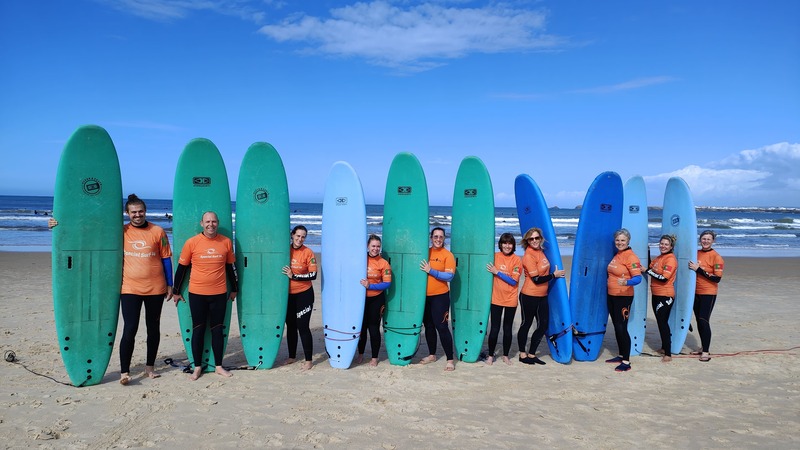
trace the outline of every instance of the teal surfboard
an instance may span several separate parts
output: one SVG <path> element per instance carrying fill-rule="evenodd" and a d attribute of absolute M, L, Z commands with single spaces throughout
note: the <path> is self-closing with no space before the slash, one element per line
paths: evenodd
<path fill-rule="evenodd" d="M 648 264 L 649 251 L 648 240 L 648 213 L 645 182 L 641 176 L 635 176 L 626 181 L 623 195 L 624 201 L 622 215 L 622 228 L 626 228 L 631 234 L 630 246 L 644 267 Z M 630 312 L 628 324 L 628 331 L 631 338 L 631 356 L 639 355 L 643 350 L 646 326 L 648 303 L 647 297 L 648 289 L 646 280 L 634 287 L 634 297 Z"/>
<path fill-rule="evenodd" d="M 272 145 L 261 141 L 250 146 L 241 164 L 237 185 L 235 236 L 237 273 L 239 278 L 239 292 L 236 302 L 240 333 L 243 349 L 248 365 L 260 369 L 272 368 L 280 347 L 286 315 L 289 280 L 280 270 L 289 263 L 289 246 L 286 242 L 290 227 L 289 199 L 286 175 L 282 159 Z"/>
<path fill-rule="evenodd" d="M 122 194 L 120 170 L 116 150 L 107 132 L 99 126 L 84 126 L 77 129 L 69 139 L 62 153 L 57 171 L 53 203 L 53 215 L 60 223 L 52 231 L 52 275 L 55 322 L 59 348 L 66 371 L 72 383 L 78 387 L 99 384 L 107 369 L 113 348 L 118 319 L 122 266 Z"/>
<path fill-rule="evenodd" d="M 452 207 L 451 244 L 451 251 L 456 258 L 457 266 L 455 275 L 451 283 L 451 308 L 455 355 L 460 361 L 473 362 L 478 361 L 486 333 L 490 310 L 493 275 L 486 270 L 486 265 L 494 261 L 495 245 L 495 221 L 493 191 L 490 176 L 483 162 L 478 157 L 467 157 L 462 162 L 457 173 Z"/>
<path fill-rule="evenodd" d="M 229 184 L 224 162 L 217 148 L 210 140 L 198 138 L 190 141 L 184 149 L 179 158 L 176 169 L 173 194 L 173 266 L 177 267 L 181 251 L 186 240 L 202 231 L 200 224 L 204 212 L 213 211 L 218 215 L 219 221 L 218 233 L 227 237 L 232 238 L 232 217 Z M 188 277 L 184 280 L 181 293 L 187 301 L 178 303 L 177 309 L 182 339 L 189 361 L 193 362 L 191 346 L 192 326 L 191 312 L 188 303 L 188 287 L 191 274 L 190 269 Z M 206 365 L 204 371 L 214 371 L 216 363 L 211 348 L 211 329 L 207 326 L 204 348 L 204 355 L 201 363 Z M 232 305 L 229 301 L 224 321 L 224 332 L 225 344 L 223 348 L 224 353 L 229 332 Z"/>
<path fill-rule="evenodd" d="M 671 336 L 671 353 L 675 355 L 680 353 L 688 333 L 693 307 L 696 278 L 697 274 L 688 268 L 689 261 L 696 260 L 697 250 L 697 223 L 695 206 L 688 186 L 682 178 L 674 177 L 669 179 L 665 191 L 662 216 L 662 234 L 671 234 L 677 237 L 673 252 L 677 260 L 678 267 L 675 280 L 675 302 L 670 314 L 669 321 Z"/>
<path fill-rule="evenodd" d="M 615 253 L 614 234 L 622 225 L 623 186 L 619 175 L 614 172 L 604 172 L 597 176 L 588 190 L 582 206 L 576 235 L 570 279 L 569 297 L 573 326 L 573 358 L 578 361 L 595 361 L 600 353 L 608 319 L 607 296 L 607 267 Z"/>
<path fill-rule="evenodd" d="M 346 162 L 338 161 L 332 167 L 326 182 L 323 200 L 322 225 L 322 317 L 325 345 L 330 365 L 335 368 L 348 369 L 355 354 L 362 327 L 366 290 L 359 281 L 366 278 L 367 270 L 366 239 L 366 212 L 363 190 L 358 176 L 353 168 Z"/>
<path fill-rule="evenodd" d="M 517 212 L 520 225 L 520 234 L 524 235 L 527 230 L 533 227 L 539 227 L 546 242 L 544 253 L 553 268 L 564 269 L 563 263 L 555 231 L 546 202 L 536 182 L 528 175 L 518 175 L 515 181 L 515 192 Z M 549 319 L 547 334 L 551 357 L 556 361 L 563 364 L 568 364 L 572 358 L 572 323 L 565 277 L 551 280 L 548 292 Z"/>
<path fill-rule="evenodd" d="M 386 302 L 383 319 L 384 337 L 388 359 L 392 365 L 408 366 L 418 347 L 426 296 L 427 274 L 419 268 L 421 261 L 428 258 L 429 212 L 428 194 L 425 176 L 419 161 L 413 154 L 404 152 L 396 155 L 391 164 L 388 175 L 384 199 L 382 248 L 385 257 L 392 267 L 392 283 L 386 291 Z"/>

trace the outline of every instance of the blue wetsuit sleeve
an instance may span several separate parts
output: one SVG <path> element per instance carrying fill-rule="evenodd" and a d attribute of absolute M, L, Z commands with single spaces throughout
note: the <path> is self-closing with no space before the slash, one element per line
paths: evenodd
<path fill-rule="evenodd" d="M 380 282 L 382 283 L 370 284 L 368 288 L 369 290 L 373 290 L 382 291 L 388 288 L 391 284 L 391 282 Z"/>
<path fill-rule="evenodd" d="M 453 278 L 454 277 L 454 273 L 445 272 L 441 272 L 437 270 L 431 268 L 429 274 L 435 278 L 440 281 L 446 282 L 450 282 Z"/>
<path fill-rule="evenodd" d="M 165 278 L 167 286 L 169 287 L 173 286 L 173 280 L 172 265 L 171 258 L 167 257 L 168 258 L 162 258 L 162 265 L 164 269 Z"/>
<path fill-rule="evenodd" d="M 508 275 L 502 272 L 499 272 L 495 275 L 508 284 L 512 286 L 516 286 L 517 285 L 517 281 L 512 278 Z"/>
<path fill-rule="evenodd" d="M 637 275 L 626 281 L 626 285 L 629 286 L 633 286 L 637 285 L 642 282 L 642 277 L 641 275 Z"/>

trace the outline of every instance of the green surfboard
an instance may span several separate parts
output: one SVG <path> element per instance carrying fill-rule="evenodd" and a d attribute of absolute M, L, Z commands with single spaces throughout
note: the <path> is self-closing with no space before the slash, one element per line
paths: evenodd
<path fill-rule="evenodd" d="M 284 166 L 280 156 L 271 144 L 258 142 L 250 146 L 243 159 L 239 174 L 236 201 L 236 230 L 235 237 L 239 291 L 236 303 L 243 350 L 249 366 L 261 369 L 272 368 L 280 347 L 286 315 L 289 280 L 280 270 L 289 263 L 289 249 L 288 238 L 290 225 L 288 188 Z"/>
<path fill-rule="evenodd" d="M 116 150 L 108 133 L 99 126 L 84 126 L 77 129 L 67 143 L 61 155 L 56 178 L 52 213 L 59 221 L 59 225 L 53 229 L 52 272 L 55 321 L 60 353 L 71 382 L 78 387 L 98 384 L 102 379 L 108 366 L 113 348 L 118 319 L 120 290 L 122 273 L 122 194 L 120 170 Z"/>
<path fill-rule="evenodd" d="M 490 176 L 483 162 L 478 157 L 467 157 L 462 161 L 457 174 L 453 198 L 451 236 L 451 250 L 457 261 L 456 273 L 451 283 L 451 308 L 455 355 L 460 361 L 473 362 L 478 360 L 486 333 L 491 303 L 492 283 L 492 274 L 486 270 L 486 265 L 494 261 L 495 245 L 495 220 L 493 191 Z"/>
<path fill-rule="evenodd" d="M 427 185 L 423 170 L 417 158 L 412 153 L 399 153 L 395 157 L 390 167 L 384 199 L 383 246 L 384 256 L 392 265 L 393 280 L 386 292 L 386 303 L 383 320 L 384 334 L 388 358 L 391 364 L 404 366 L 409 364 L 418 347 L 425 302 L 427 282 L 427 274 L 419 268 L 421 261 L 428 258 L 428 233 L 429 221 Z"/>
<path fill-rule="evenodd" d="M 219 221 L 218 233 L 230 238 L 232 237 L 232 220 L 229 184 L 224 162 L 217 148 L 210 140 L 200 138 L 190 140 L 179 157 L 174 181 L 173 198 L 173 265 L 177 267 L 181 251 L 186 240 L 203 231 L 200 222 L 204 212 L 213 211 L 218 215 Z M 183 283 L 181 293 L 187 302 L 179 302 L 177 306 L 181 335 L 189 361 L 192 362 L 191 338 L 192 334 L 192 320 L 188 300 L 188 288 L 191 271 Z M 213 371 L 216 364 L 211 348 L 211 336 L 210 327 L 206 327 L 203 362 L 206 371 Z M 228 302 L 224 323 L 225 351 L 230 325 L 232 302 Z"/>

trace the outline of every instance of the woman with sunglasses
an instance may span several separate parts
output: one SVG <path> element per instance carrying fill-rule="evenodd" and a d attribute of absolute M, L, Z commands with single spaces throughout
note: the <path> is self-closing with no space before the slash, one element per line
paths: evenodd
<path fill-rule="evenodd" d="M 455 371 L 453 338 L 449 326 L 449 312 L 450 306 L 449 283 L 455 275 L 456 265 L 455 258 L 451 252 L 444 247 L 445 237 L 445 230 L 440 227 L 434 227 L 430 234 L 431 242 L 428 260 L 421 261 L 419 268 L 428 274 L 426 297 L 423 318 L 426 340 L 429 350 L 429 355 L 423 358 L 419 364 L 427 364 L 436 361 L 437 341 L 437 335 L 442 344 L 447 360 L 445 371 Z"/>
<path fill-rule="evenodd" d="M 549 320 L 548 292 L 549 288 L 549 281 L 555 278 L 565 278 L 565 271 L 556 266 L 554 271 L 550 273 L 550 264 L 544 253 L 545 240 L 540 228 L 535 227 L 528 230 L 524 235 L 522 241 L 522 246 L 525 250 L 522 260 L 523 271 L 525 280 L 519 295 L 519 302 L 521 306 L 522 322 L 518 331 L 519 360 L 526 364 L 538 364 L 542 365 L 547 364 L 535 355 L 542 338 L 546 332 Z M 532 335 L 528 352 L 524 351 L 528 333 L 535 319 L 538 324 Z"/>

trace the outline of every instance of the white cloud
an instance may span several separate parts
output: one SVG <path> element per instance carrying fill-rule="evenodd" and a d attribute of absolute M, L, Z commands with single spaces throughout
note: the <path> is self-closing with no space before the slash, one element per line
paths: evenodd
<path fill-rule="evenodd" d="M 690 187 L 696 204 L 715 206 L 800 206 L 800 144 L 791 144 L 784 142 L 750 150 L 745 150 L 704 167 L 693 165 L 671 172 L 645 177 L 649 191 L 662 192 L 669 177 L 678 176 L 684 179 Z"/>
<path fill-rule="evenodd" d="M 422 70 L 441 65 L 445 60 L 463 57 L 471 53 L 495 53 L 515 51 L 551 50 L 563 44 L 563 39 L 545 33 L 545 13 L 497 4 L 476 8 L 448 7 L 433 3 L 425 3 L 412 6 L 396 6 L 384 0 L 367 3 L 359 3 L 330 10 L 330 17 L 295 16 L 280 23 L 262 27 L 260 32 L 279 42 L 295 41 L 308 46 L 305 50 L 334 56 L 364 58 L 373 64 L 409 70 Z"/>
<path fill-rule="evenodd" d="M 182 19 L 194 11 L 200 11 L 204 10 L 237 17 L 257 23 L 262 22 L 266 14 L 252 7 L 249 0 L 95 0 L 121 11 L 150 20 L 163 21 Z M 274 6 L 280 6 L 277 2 Z"/>
<path fill-rule="evenodd" d="M 654 76 L 656 77 L 639 78 L 611 85 L 575 90 L 571 92 L 580 94 L 587 93 L 602 94 L 639 89 L 652 86 L 676 81 L 676 78 L 669 76 Z"/>

